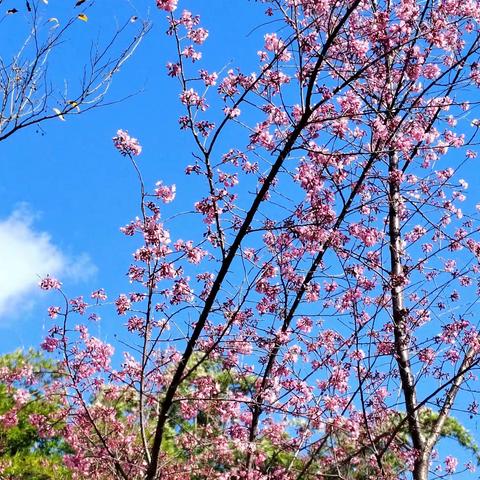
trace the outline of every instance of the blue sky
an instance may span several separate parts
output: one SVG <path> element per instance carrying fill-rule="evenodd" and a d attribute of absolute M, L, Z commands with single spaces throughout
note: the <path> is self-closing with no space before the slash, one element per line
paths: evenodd
<path fill-rule="evenodd" d="M 126 100 L 76 116 L 67 116 L 65 123 L 54 118 L 40 128 L 32 127 L 16 133 L 0 144 L 0 258 L 4 266 L 0 286 L 0 329 L 4 338 L 0 348 L 5 352 L 21 346 L 37 345 L 49 324 L 44 308 L 54 299 L 36 290 L 37 277 L 53 271 L 60 275 L 69 296 L 86 295 L 95 288 L 104 287 L 111 296 L 129 288 L 125 273 L 130 262 L 133 245 L 118 230 L 138 214 L 138 186 L 132 166 L 113 149 L 111 138 L 119 128 L 126 129 L 142 143 L 144 149 L 139 161 L 147 187 L 152 187 L 157 180 L 177 184 L 177 199 L 170 213 L 191 210 L 193 205 L 192 184 L 195 180 L 183 174 L 185 166 L 192 161 L 189 135 L 178 130 L 177 118 L 182 112 L 178 98 L 179 84 L 166 76 L 165 62 L 174 59 L 171 40 L 164 33 L 167 27 L 165 12 L 158 11 L 151 0 L 129 1 L 104 0 L 87 12 L 89 19 L 86 23 L 78 21 L 63 44 L 49 60 L 50 75 L 61 89 L 66 77 L 74 90 L 92 39 L 100 38 L 100 43 L 107 41 L 117 22 L 121 24 L 133 15 L 148 19 L 153 27 L 134 54 L 115 78 L 106 100 L 115 100 L 134 94 Z M 202 24 L 212 32 L 203 50 L 207 67 L 219 70 L 229 63 L 239 63 L 253 71 L 257 63 L 256 51 L 261 44 L 260 32 L 249 33 L 256 25 L 262 8 L 255 3 L 246 1 L 242 9 L 229 0 L 215 1 L 215 9 L 208 1 L 184 2 L 180 8 L 189 8 L 202 15 Z M 2 20 L 0 40 L 8 38 L 13 53 L 23 42 L 22 30 L 26 14 L 23 10 Z M 52 0 L 44 8 L 44 19 L 54 15 L 60 20 L 75 11 L 73 7 L 57 0 Z M 118 318 L 104 319 L 101 327 L 108 338 L 118 326 Z M 182 222 L 176 222 L 176 235 L 187 234 Z M 137 25 L 133 23 L 123 40 L 129 40 Z"/>

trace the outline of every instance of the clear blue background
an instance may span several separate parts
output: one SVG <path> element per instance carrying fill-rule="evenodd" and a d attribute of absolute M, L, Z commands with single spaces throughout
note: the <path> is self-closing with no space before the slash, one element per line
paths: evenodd
<path fill-rule="evenodd" d="M 126 273 L 135 244 L 118 232 L 120 228 L 138 215 L 139 187 L 132 166 L 112 147 L 112 137 L 119 128 L 127 130 L 141 141 L 144 150 L 138 160 L 147 188 L 152 188 L 157 180 L 177 184 L 177 201 L 165 212 L 191 211 L 195 200 L 195 178 L 184 176 L 184 168 L 193 161 L 191 154 L 193 147 L 189 135 L 178 128 L 178 118 L 183 112 L 178 97 L 180 89 L 178 82 L 166 76 L 166 62 L 175 59 L 173 39 L 164 35 L 167 28 L 166 13 L 155 8 L 155 2 L 144 0 L 133 2 L 114 0 L 103 0 L 87 11 L 89 19 L 86 23 L 79 21 L 67 35 L 67 40 L 49 59 L 49 74 L 59 88 L 63 89 L 63 79 L 68 78 L 73 93 L 92 41 L 99 37 L 101 45 L 108 40 L 117 23 L 121 24 L 133 15 L 140 17 L 124 35 L 122 46 L 134 35 L 142 18 L 152 23 L 152 28 L 135 53 L 115 77 L 106 101 L 115 101 L 133 94 L 126 100 L 78 115 L 67 116 L 65 123 L 55 118 L 41 125 L 41 130 L 34 126 L 17 132 L 0 144 L 0 219 L 7 217 L 20 204 L 26 202 L 32 212 L 39 214 L 34 225 L 35 230 L 48 232 L 52 237 L 52 242 L 71 255 L 86 252 L 99 269 L 95 277 L 83 285 L 64 282 L 64 287 L 69 296 L 86 295 L 95 288 L 104 287 L 110 297 L 129 289 Z M 250 32 L 262 20 L 263 7 L 254 2 L 242 2 L 242 7 L 232 0 L 181 2 L 180 9 L 187 8 L 201 15 L 202 25 L 211 31 L 211 36 L 201 49 L 205 60 L 200 67 L 218 71 L 227 65 L 241 64 L 247 72 L 254 71 L 258 64 L 256 52 L 261 46 L 261 32 Z M 48 301 L 37 303 L 37 308 L 8 318 L 0 318 L 0 330 L 3 334 L 1 350 L 8 351 L 21 346 L 37 345 L 49 324 L 44 308 L 53 300 L 51 296 Z M 1 25 L 0 43 L 3 49 L 12 46 L 14 51 L 22 45 L 26 13 L 22 3 L 17 2 L 20 12 L 4 19 Z M 45 17 L 55 16 L 60 19 L 79 11 L 59 0 L 50 0 Z M 104 317 L 101 327 L 107 337 L 119 327 L 116 315 Z M 187 238 L 188 227 L 178 220 L 175 224 L 175 237 Z"/>

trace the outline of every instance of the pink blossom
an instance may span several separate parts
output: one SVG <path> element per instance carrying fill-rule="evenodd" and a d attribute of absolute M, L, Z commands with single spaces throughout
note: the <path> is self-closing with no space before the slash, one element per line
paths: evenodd
<path fill-rule="evenodd" d="M 215 72 L 209 73 L 208 71 L 204 70 L 200 70 L 200 77 L 204 82 L 206 86 L 212 86 L 216 85 L 216 82 L 218 78 L 218 74 Z"/>
<path fill-rule="evenodd" d="M 170 302 L 174 305 L 178 304 L 182 302 L 191 302 L 193 299 L 193 292 L 189 285 L 189 277 L 184 277 L 186 278 L 181 278 L 175 281 Z"/>
<path fill-rule="evenodd" d="M 142 148 L 139 143 L 137 139 L 129 136 L 127 131 L 119 129 L 116 136 L 112 138 L 115 148 L 123 155 L 130 155 L 137 156 L 141 154 Z"/>
<path fill-rule="evenodd" d="M 60 289 L 62 284 L 55 278 L 51 277 L 47 275 L 47 276 L 40 281 L 39 285 L 42 290 L 45 290 Z"/>
<path fill-rule="evenodd" d="M 189 31 L 187 36 L 195 43 L 200 45 L 204 43 L 207 38 L 209 34 L 207 30 L 203 28 L 199 28 L 197 29 L 193 29 Z"/>
<path fill-rule="evenodd" d="M 202 53 L 196 50 L 193 46 L 194 45 L 189 45 L 191 46 L 186 47 L 182 50 L 181 55 L 192 60 L 192 62 L 196 62 L 202 58 Z"/>
<path fill-rule="evenodd" d="M 99 301 L 103 301 L 107 300 L 107 296 L 104 289 L 102 288 L 93 292 L 92 291 L 91 298 L 94 299 L 95 299 Z"/>
<path fill-rule="evenodd" d="M 198 108 L 203 111 L 207 109 L 207 106 L 204 99 L 192 88 L 188 89 L 180 94 L 180 99 L 183 104 L 190 107 L 194 106 Z"/>
<path fill-rule="evenodd" d="M 47 336 L 41 344 L 41 348 L 49 352 L 53 352 L 57 347 L 59 343 L 59 341 L 53 337 Z"/>
<path fill-rule="evenodd" d="M 423 76 L 428 79 L 433 79 L 439 76 L 441 72 L 440 67 L 439 69 L 438 65 L 432 64 L 428 64 L 423 67 Z"/>
<path fill-rule="evenodd" d="M 168 12 L 172 12 L 177 9 L 178 0 L 156 0 L 156 4 L 159 9 L 164 10 Z"/>
<path fill-rule="evenodd" d="M 70 300 L 69 302 L 72 308 L 72 311 L 76 312 L 82 315 L 84 314 L 87 307 L 87 303 L 85 302 L 84 301 L 82 296 L 78 297 Z"/>
<path fill-rule="evenodd" d="M 430 348 L 426 348 L 419 351 L 418 356 L 419 360 L 427 364 L 427 365 L 431 365 L 434 362 L 436 355 L 434 350 Z"/>
<path fill-rule="evenodd" d="M 272 150 L 274 147 L 273 135 L 268 131 L 268 126 L 265 122 L 261 124 L 257 124 L 254 130 L 254 133 L 250 135 L 251 146 L 258 145 L 263 147 L 267 150 Z"/>
<path fill-rule="evenodd" d="M 178 63 L 174 63 L 170 62 L 166 64 L 168 76 L 174 77 L 178 77 L 181 73 L 181 65 Z"/>
<path fill-rule="evenodd" d="M 358 350 L 353 351 L 350 356 L 351 359 L 356 361 L 360 361 L 364 359 L 366 355 L 365 354 L 363 350 L 359 349 L 356 349 Z"/>
<path fill-rule="evenodd" d="M 283 40 L 279 39 L 276 33 L 272 33 L 270 34 L 266 34 L 264 38 L 265 38 L 265 49 L 278 55 L 280 60 L 285 61 L 290 60 L 291 56 L 287 49 L 285 47 Z"/>
<path fill-rule="evenodd" d="M 53 319 L 54 319 L 57 317 L 61 310 L 61 307 L 57 306 L 51 306 L 49 307 L 48 308 L 48 316 Z"/>
<path fill-rule="evenodd" d="M 457 468 L 458 462 L 457 458 L 449 455 L 445 459 L 445 470 L 447 474 L 454 474 Z"/>
<path fill-rule="evenodd" d="M 312 329 L 313 325 L 311 318 L 307 317 L 303 316 L 305 317 L 300 317 L 297 321 L 297 328 L 301 331 L 305 333 L 309 333 Z"/>
<path fill-rule="evenodd" d="M 185 242 L 182 240 L 178 240 L 175 244 L 175 248 L 177 251 L 181 251 L 185 252 L 188 261 L 194 264 L 199 264 L 203 258 L 207 255 L 206 251 L 198 247 L 194 246 L 192 241 Z"/>
<path fill-rule="evenodd" d="M 0 416 L 0 423 L 4 428 L 8 429 L 13 427 L 17 425 L 18 424 L 18 420 L 17 411 L 13 410 L 1 415 Z"/>
<path fill-rule="evenodd" d="M 192 28 L 200 23 L 200 17 L 197 15 L 193 15 L 191 11 L 184 9 L 180 18 L 179 21 L 189 32 Z"/>
<path fill-rule="evenodd" d="M 18 406 L 19 406 L 23 405 L 27 403 L 31 396 L 30 392 L 27 390 L 22 388 L 18 388 L 15 392 L 13 396 L 14 399 Z"/>
<path fill-rule="evenodd" d="M 127 323 L 127 327 L 128 331 L 140 331 L 143 327 L 144 323 L 143 319 L 137 316 L 133 316 L 128 319 Z"/>
<path fill-rule="evenodd" d="M 117 311 L 119 315 L 124 315 L 128 309 L 129 310 L 131 307 L 131 303 L 127 296 L 125 294 L 121 294 L 117 299 L 115 302 L 116 308 L 117 306 Z"/>
<path fill-rule="evenodd" d="M 175 199 L 176 187 L 175 185 L 168 186 L 164 185 L 162 181 L 160 181 L 156 183 L 155 195 L 165 203 L 169 203 L 173 201 Z"/>
<path fill-rule="evenodd" d="M 466 470 L 471 473 L 474 473 L 476 471 L 476 467 L 473 462 L 470 461 L 465 464 L 465 466 Z"/>
<path fill-rule="evenodd" d="M 224 112 L 227 117 L 232 119 L 237 117 L 239 116 L 241 112 L 239 108 L 235 108 L 225 107 L 224 110 Z"/>

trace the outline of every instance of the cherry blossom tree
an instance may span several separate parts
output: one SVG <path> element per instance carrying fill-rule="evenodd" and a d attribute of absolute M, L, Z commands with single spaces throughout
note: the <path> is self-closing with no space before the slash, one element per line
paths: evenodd
<path fill-rule="evenodd" d="M 480 9 L 476 0 L 321 0 L 264 0 L 266 18 L 264 44 L 259 46 L 257 72 L 247 73 L 238 66 L 218 72 L 205 68 L 201 47 L 209 35 L 197 16 L 175 0 L 157 0 L 158 9 L 167 13 L 168 31 L 178 55 L 167 63 L 167 74 L 179 82 L 179 100 L 186 109 L 178 124 L 191 137 L 196 149 L 186 172 L 199 194 L 190 218 L 191 238 L 180 239 L 165 219 L 174 205 L 175 186 L 144 183 L 139 165 L 140 142 L 122 129 L 114 137 L 114 146 L 131 164 L 139 180 L 140 216 L 121 229 L 124 234 L 139 239 L 129 271 L 130 289 L 111 301 L 126 329 L 123 364 L 115 368 L 114 347 L 89 334 L 88 322 L 97 320 L 96 306 L 109 303 L 104 289 L 95 290 L 89 299 L 67 297 L 58 280 L 48 277 L 40 283 L 44 290 L 56 290 L 60 300 L 48 312 L 55 322 L 42 348 L 62 356 L 65 436 L 74 453 L 65 456 L 74 478 L 267 480 L 376 478 L 421 480 L 474 468 L 437 448 L 458 411 L 476 415 L 480 342 L 476 318 L 480 265 L 479 221 L 474 203 L 466 197 L 469 177 L 475 169 L 475 144 L 479 122 L 474 116 L 479 85 Z"/>

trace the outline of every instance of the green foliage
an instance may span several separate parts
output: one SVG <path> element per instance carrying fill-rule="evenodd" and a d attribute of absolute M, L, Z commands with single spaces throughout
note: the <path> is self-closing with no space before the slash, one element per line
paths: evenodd
<path fill-rule="evenodd" d="M 52 479 L 67 480 L 72 477 L 62 462 L 63 455 L 69 452 L 69 448 L 58 434 L 61 424 L 52 426 L 52 432 L 49 436 L 40 435 L 37 429 L 30 421 L 31 415 L 39 415 L 46 418 L 51 418 L 59 408 L 58 401 L 51 398 L 45 398 L 43 386 L 55 379 L 59 375 L 55 362 L 46 359 L 39 353 L 32 350 L 25 352 L 19 350 L 13 353 L 0 356 L 0 370 L 7 371 L 13 373 L 31 371 L 30 377 L 35 379 L 32 385 L 28 378 L 21 376 L 16 381 L 0 383 L 0 415 L 5 415 L 14 410 L 15 422 L 6 425 L 0 422 L 0 474 L 2 479 L 9 480 L 48 480 Z M 14 394 L 21 389 L 29 392 L 29 399 L 18 408 L 14 399 Z"/>
<path fill-rule="evenodd" d="M 454 417 L 447 417 L 442 429 L 441 434 L 442 438 L 449 438 L 457 442 L 460 446 L 469 451 L 474 455 L 479 465 L 480 465 L 480 448 L 471 433 Z M 439 414 L 429 409 L 426 409 L 421 412 L 421 420 L 427 433 L 431 431 L 431 427 L 438 417 Z"/>

